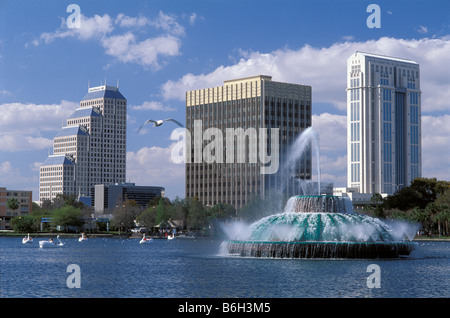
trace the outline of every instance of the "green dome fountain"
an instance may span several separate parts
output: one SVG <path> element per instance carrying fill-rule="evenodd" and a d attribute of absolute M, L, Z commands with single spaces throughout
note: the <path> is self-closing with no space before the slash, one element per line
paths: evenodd
<path fill-rule="evenodd" d="M 230 240 L 226 241 L 222 244 L 222 254 L 249 257 L 304 258 L 394 258 L 410 254 L 414 247 L 411 241 L 417 228 L 412 227 L 394 228 L 381 220 L 364 215 L 354 213 L 351 201 L 346 197 L 342 197 L 322 195 L 304 195 L 294 196 L 289 199 L 283 212 L 265 217 L 239 232 L 239 236 L 229 235 Z M 287 180 L 291 179 L 297 166 L 297 162 L 311 145 L 314 150 L 317 162 L 317 190 L 311 191 L 308 181 L 297 179 L 303 194 L 321 193 L 319 150 L 317 133 L 310 126 L 297 138 L 291 148 L 286 161 L 282 164 L 280 174 Z"/>
<path fill-rule="evenodd" d="M 352 212 L 352 204 L 348 198 L 332 196 L 295 196 L 289 199 L 284 212 L 266 217 L 250 225 L 250 235 L 244 240 L 230 240 L 225 242 L 226 248 L 229 254 L 250 257 L 303 258 L 394 258 L 404 255 L 409 255 L 413 248 L 410 238 L 406 233 L 396 233 L 392 227 L 376 218 Z"/>

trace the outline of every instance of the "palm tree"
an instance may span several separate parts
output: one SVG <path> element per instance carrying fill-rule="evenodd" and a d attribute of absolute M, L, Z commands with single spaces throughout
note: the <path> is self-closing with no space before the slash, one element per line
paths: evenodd
<path fill-rule="evenodd" d="M 7 208 L 10 209 L 14 211 L 18 209 L 19 208 L 19 204 L 18 200 L 14 198 L 11 198 L 7 200 Z"/>

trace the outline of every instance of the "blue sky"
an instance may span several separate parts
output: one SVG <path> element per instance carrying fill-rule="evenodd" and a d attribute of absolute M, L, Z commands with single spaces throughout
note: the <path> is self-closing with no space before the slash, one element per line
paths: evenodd
<path fill-rule="evenodd" d="M 446 1 L 322 1 L 227 0 L 219 1 L 23 1 L 1 0 L 0 5 L 0 185 L 12 189 L 33 189 L 33 199 L 38 200 L 39 166 L 50 152 L 53 136 L 86 93 L 88 85 L 97 86 L 106 81 L 108 85 L 117 85 L 128 101 L 127 181 L 142 185 L 165 185 L 168 197 L 184 196 L 184 166 L 170 162 L 170 151 L 174 142 L 169 138 L 174 126 L 164 125 L 157 129 L 148 128 L 140 135 L 135 132 L 145 119 L 171 117 L 184 122 L 184 94 L 186 90 L 223 85 L 223 80 L 260 74 L 272 75 L 273 80 L 311 85 L 313 89 L 313 126 L 320 135 L 322 179 L 334 182 L 335 186 L 346 186 L 346 150 L 345 71 L 346 59 L 357 50 L 411 59 L 421 64 L 422 112 L 423 176 L 450 180 L 449 150 L 450 138 L 450 3 Z M 381 7 L 381 29 L 368 29 L 366 8 L 373 2 Z M 71 2 L 80 6 L 82 16 L 80 29 L 68 29 L 67 19 L 71 13 L 65 11 Z"/>

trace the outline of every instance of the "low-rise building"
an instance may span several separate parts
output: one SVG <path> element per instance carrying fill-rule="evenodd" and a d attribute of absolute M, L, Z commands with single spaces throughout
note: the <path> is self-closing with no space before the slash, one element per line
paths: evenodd
<path fill-rule="evenodd" d="M 9 190 L 5 187 L 0 187 L 0 229 L 11 229 L 11 219 L 17 216 L 26 215 L 30 214 L 32 210 L 32 191 L 26 190 Z M 7 201 L 13 198 L 16 199 L 18 203 L 18 208 L 14 210 L 7 208 Z"/>
<path fill-rule="evenodd" d="M 137 186 L 133 183 L 117 183 L 115 184 L 98 184 L 91 188 L 91 204 L 94 208 L 96 212 L 105 211 L 111 212 L 114 208 L 128 200 L 133 200 L 141 207 L 146 208 L 154 198 L 160 197 L 164 197 L 166 188 L 157 186 Z"/>

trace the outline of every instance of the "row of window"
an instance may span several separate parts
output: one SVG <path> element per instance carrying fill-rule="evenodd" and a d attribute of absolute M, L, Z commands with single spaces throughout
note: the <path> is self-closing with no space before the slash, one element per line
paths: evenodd
<path fill-rule="evenodd" d="M 360 141 L 360 124 L 359 122 L 355 122 L 350 124 L 351 132 L 351 142 Z"/>
<path fill-rule="evenodd" d="M 359 101 L 360 99 L 360 89 L 351 89 L 350 92 L 350 100 L 353 101 Z"/>
<path fill-rule="evenodd" d="M 360 143 L 351 143 L 351 162 L 359 162 L 360 160 Z"/>
<path fill-rule="evenodd" d="M 351 182 L 360 182 L 360 163 L 352 163 L 351 166 Z"/>
<path fill-rule="evenodd" d="M 416 86 L 414 82 L 408 82 L 407 84 L 407 88 L 410 89 L 415 89 L 416 87 L 414 86 Z"/>
<path fill-rule="evenodd" d="M 416 92 L 412 92 L 408 95 L 410 95 L 410 104 L 415 105 L 417 105 L 419 102 L 419 94 Z"/>
<path fill-rule="evenodd" d="M 352 102 L 351 105 L 350 117 L 351 121 L 359 121 L 360 119 L 360 102 Z"/>
<path fill-rule="evenodd" d="M 360 79 L 358 78 L 351 78 L 350 81 L 350 86 L 351 88 L 355 88 L 360 87 Z"/>

